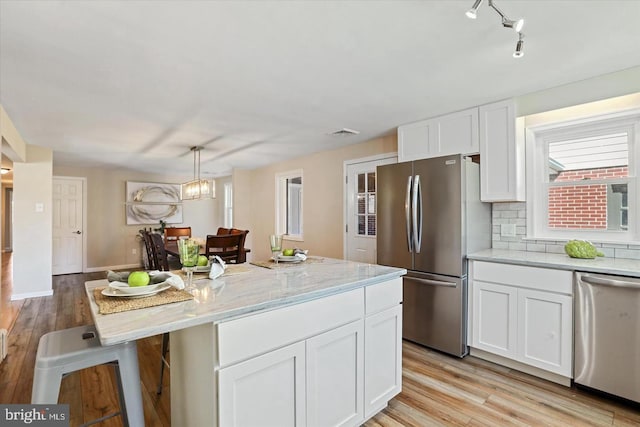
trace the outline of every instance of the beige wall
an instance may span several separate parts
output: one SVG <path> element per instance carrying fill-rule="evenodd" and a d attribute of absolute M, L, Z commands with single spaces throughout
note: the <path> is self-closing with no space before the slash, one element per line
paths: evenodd
<path fill-rule="evenodd" d="M 275 231 L 275 174 L 297 169 L 303 169 L 303 228 L 304 242 L 292 241 L 284 243 L 285 247 L 300 247 L 309 250 L 311 254 L 337 258 L 343 258 L 343 221 L 344 209 L 343 194 L 344 182 L 343 171 L 344 161 L 397 151 L 397 136 L 392 135 L 334 150 L 317 153 L 250 171 L 234 171 L 235 217 L 240 221 L 250 220 L 250 234 L 252 241 L 246 245 L 251 248 L 253 259 L 266 259 L 271 255 L 267 237 Z M 243 229 L 243 224 L 236 224 Z"/>
<path fill-rule="evenodd" d="M 98 271 L 115 268 L 133 268 L 141 265 L 142 247 L 141 243 L 137 238 L 138 231 L 145 227 L 157 228 L 158 224 L 146 225 L 126 225 L 125 208 L 125 195 L 126 181 L 179 183 L 191 179 L 191 177 L 145 173 L 101 168 L 81 168 L 54 166 L 53 170 L 54 176 L 85 177 L 87 184 L 87 223 L 85 229 L 87 243 L 86 271 Z M 215 234 L 217 227 L 222 225 L 223 219 L 220 215 L 223 209 L 218 206 L 223 203 L 223 193 L 220 180 L 216 180 L 216 199 L 189 201 L 183 202 L 183 224 L 175 224 L 175 226 L 191 226 L 193 236 L 203 237 L 207 234 Z"/>
<path fill-rule="evenodd" d="M 52 294 L 52 213 L 51 209 L 52 193 L 52 150 L 48 148 L 27 145 L 27 162 L 14 162 L 14 209 L 13 228 L 14 232 L 13 251 L 13 299 L 47 295 Z M 36 204 L 41 204 L 44 208 L 41 213 L 36 210 Z"/>

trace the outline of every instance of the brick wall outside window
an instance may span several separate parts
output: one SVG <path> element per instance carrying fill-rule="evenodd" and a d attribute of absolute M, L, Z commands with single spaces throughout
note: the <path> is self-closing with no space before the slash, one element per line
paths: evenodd
<path fill-rule="evenodd" d="M 561 187 L 549 187 L 549 220 L 548 227 L 556 228 L 607 229 L 607 184 L 595 184 L 593 185 L 569 185 Z M 587 179 L 604 179 L 628 176 L 627 167 L 617 167 L 577 170 L 565 171 L 559 173 L 553 182 L 572 182 Z"/>

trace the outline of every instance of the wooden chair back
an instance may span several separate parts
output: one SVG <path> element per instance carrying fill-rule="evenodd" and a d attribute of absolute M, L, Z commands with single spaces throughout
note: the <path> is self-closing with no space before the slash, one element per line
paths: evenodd
<path fill-rule="evenodd" d="M 246 255 L 245 246 L 246 236 L 249 232 L 249 230 L 244 230 L 233 228 L 229 228 L 219 227 L 217 231 L 217 235 L 229 235 L 229 234 L 233 235 L 238 234 L 242 235 L 241 242 L 240 241 L 241 251 L 237 263 L 242 263 L 246 262 Z"/>
<path fill-rule="evenodd" d="M 166 271 L 170 270 L 169 266 L 168 257 L 164 247 L 164 242 L 161 235 L 158 233 L 150 233 L 150 238 L 151 238 L 153 254 L 155 261 L 156 269 Z"/>
<path fill-rule="evenodd" d="M 243 241 L 245 234 L 212 235 L 207 235 L 205 247 L 205 254 L 207 257 L 216 255 L 223 259 L 225 262 L 240 263 L 245 262 L 246 258 L 243 260 L 240 253 L 243 252 L 243 246 L 241 242 Z"/>
<path fill-rule="evenodd" d="M 148 269 L 153 270 L 159 270 L 158 260 L 154 250 L 154 249 L 150 231 L 143 230 L 141 233 L 142 235 L 146 253 L 148 262 Z"/>
<path fill-rule="evenodd" d="M 170 228 L 165 228 L 164 232 L 165 240 L 177 240 L 181 237 L 185 237 L 190 238 L 191 236 L 191 227 L 168 227 Z"/>

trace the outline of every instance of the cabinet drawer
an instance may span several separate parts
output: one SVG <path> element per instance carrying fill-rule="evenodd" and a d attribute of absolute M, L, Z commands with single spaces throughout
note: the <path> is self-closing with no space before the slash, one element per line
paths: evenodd
<path fill-rule="evenodd" d="M 374 285 L 368 286 L 365 289 L 365 300 L 366 314 L 369 315 L 397 305 L 402 302 L 402 278 L 397 278 L 386 282 Z"/>
<path fill-rule="evenodd" d="M 355 290 L 299 304 L 218 324 L 219 360 L 220 367 L 229 365 L 306 338 L 362 318 L 364 314 L 364 289 L 360 288 Z"/>
<path fill-rule="evenodd" d="M 563 294 L 572 295 L 572 272 L 570 271 L 524 266 L 509 264 L 473 261 L 473 279 L 488 282 L 504 284 Z"/>

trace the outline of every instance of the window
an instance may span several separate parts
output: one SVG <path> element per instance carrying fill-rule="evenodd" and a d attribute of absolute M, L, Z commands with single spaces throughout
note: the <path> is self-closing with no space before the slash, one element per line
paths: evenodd
<path fill-rule="evenodd" d="M 224 183 L 224 226 L 226 228 L 233 228 L 233 190 L 232 183 Z"/>
<path fill-rule="evenodd" d="M 357 234 L 361 236 L 376 236 L 376 177 L 375 172 L 361 173 L 357 174 L 357 210 L 356 212 Z"/>
<path fill-rule="evenodd" d="M 303 236 L 303 217 L 302 213 L 303 203 L 303 179 L 302 170 L 297 170 L 288 172 L 282 173 L 276 175 L 276 234 L 280 234 L 285 235 L 287 239 L 294 240 L 302 240 Z"/>
<path fill-rule="evenodd" d="M 625 242 L 637 240 L 638 202 L 636 179 L 639 152 L 638 139 L 640 120 L 640 111 L 635 111 L 576 121 L 540 126 L 528 129 L 527 140 L 527 206 L 528 230 L 530 238 L 555 238 L 561 240 L 580 238 L 601 241 Z"/>

